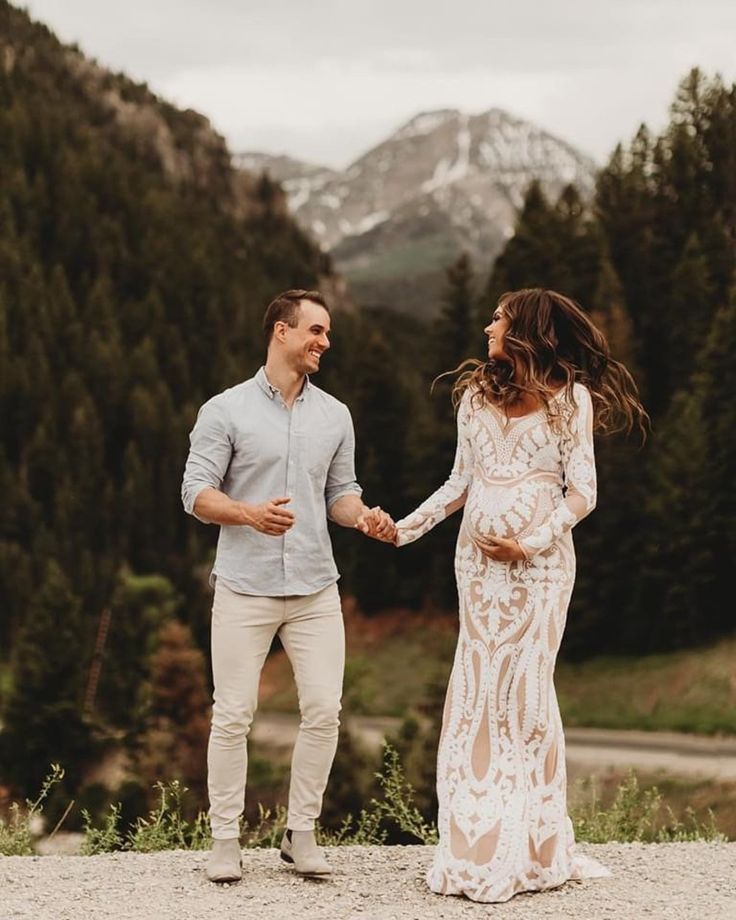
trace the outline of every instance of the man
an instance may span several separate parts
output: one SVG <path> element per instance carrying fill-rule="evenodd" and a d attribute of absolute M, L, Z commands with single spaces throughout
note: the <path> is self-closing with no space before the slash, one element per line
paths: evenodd
<path fill-rule="evenodd" d="M 302 718 L 292 760 L 287 827 L 281 845 L 281 856 L 303 875 L 328 875 L 331 869 L 315 842 L 314 829 L 337 744 L 344 661 L 344 630 L 327 520 L 374 535 L 389 526 L 387 515 L 364 505 L 354 471 L 354 431 L 348 408 L 310 382 L 330 344 L 330 313 L 322 296 L 316 291 L 290 290 L 278 295 L 267 308 L 263 321 L 268 360 L 255 376 L 211 398 L 201 408 L 192 432 L 182 487 L 184 509 L 202 521 L 221 525 L 211 582 L 214 586 L 211 640 L 214 699 L 208 754 L 208 784 L 213 845 L 206 870 L 210 881 L 235 881 L 242 875 L 238 825 L 244 806 L 247 763 L 246 740 L 257 704 L 259 677 L 274 636 L 278 634 L 294 670 Z"/>

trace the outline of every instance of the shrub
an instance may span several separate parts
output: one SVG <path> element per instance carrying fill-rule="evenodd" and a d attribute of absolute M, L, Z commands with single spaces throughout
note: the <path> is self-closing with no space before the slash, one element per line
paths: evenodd
<path fill-rule="evenodd" d="M 17 803 L 11 803 L 9 820 L 0 819 L 0 854 L 5 856 L 18 855 L 34 855 L 33 841 L 34 837 L 33 825 L 40 817 L 43 810 L 43 804 L 52 788 L 64 778 L 64 770 L 57 764 L 51 764 L 51 771 L 45 779 L 38 797 L 33 801 L 27 799 L 25 810 Z"/>
<path fill-rule="evenodd" d="M 692 809 L 687 809 L 684 821 L 677 818 L 670 807 L 663 803 L 662 795 L 656 786 L 642 790 L 632 769 L 618 787 L 613 802 L 607 810 L 602 807 L 595 787 L 591 800 L 571 814 L 577 840 L 595 843 L 620 842 L 662 842 L 703 840 L 710 841 L 727 839 L 716 827 L 713 813 L 709 809 L 709 820 L 705 822 L 698 821 Z"/>

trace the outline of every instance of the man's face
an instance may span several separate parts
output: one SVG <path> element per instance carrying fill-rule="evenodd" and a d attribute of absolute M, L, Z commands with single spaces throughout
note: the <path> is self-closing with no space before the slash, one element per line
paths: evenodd
<path fill-rule="evenodd" d="M 320 305 L 303 299 L 300 303 L 300 312 L 299 321 L 296 327 L 285 327 L 285 357 L 290 366 L 300 374 L 315 374 L 319 370 L 321 356 L 330 346 L 329 336 L 330 332 L 330 314 Z"/>

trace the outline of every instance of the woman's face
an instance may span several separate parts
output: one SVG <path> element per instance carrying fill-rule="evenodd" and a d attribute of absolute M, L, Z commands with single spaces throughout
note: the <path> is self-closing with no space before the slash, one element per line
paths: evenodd
<path fill-rule="evenodd" d="M 488 338 L 488 356 L 490 360 L 508 359 L 508 355 L 505 353 L 503 348 L 505 335 L 510 325 L 510 322 L 502 307 L 497 306 L 492 316 L 491 321 L 484 331 Z"/>

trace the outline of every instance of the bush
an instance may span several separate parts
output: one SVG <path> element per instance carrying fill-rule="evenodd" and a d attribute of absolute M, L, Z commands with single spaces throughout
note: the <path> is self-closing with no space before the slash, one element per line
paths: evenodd
<path fill-rule="evenodd" d="M 34 824 L 38 821 L 43 810 L 43 803 L 47 798 L 52 788 L 64 778 L 64 770 L 57 764 L 51 764 L 51 771 L 45 779 L 40 792 L 35 801 L 27 800 L 25 810 L 17 803 L 12 803 L 10 807 L 10 815 L 8 820 L 0 819 L 0 854 L 5 856 L 20 855 L 33 855 Z"/>
<path fill-rule="evenodd" d="M 93 827 L 90 814 L 86 809 L 82 810 L 84 825 L 84 839 L 81 849 L 81 855 L 95 855 L 114 851 L 122 849 L 124 841 L 119 829 L 121 805 L 117 803 L 110 806 L 109 812 L 105 817 L 103 827 L 98 829 Z"/>
<path fill-rule="evenodd" d="M 692 809 L 688 809 L 684 820 L 678 819 L 663 799 L 657 787 L 642 789 L 635 774 L 631 771 L 618 787 L 612 805 L 603 809 L 596 789 L 588 803 L 575 809 L 571 815 L 577 840 L 593 843 L 624 842 L 722 841 L 726 839 L 716 826 L 713 814 L 709 809 L 709 821 L 698 821 Z M 101 827 L 93 827 L 89 811 L 83 810 L 85 838 L 82 847 L 83 856 L 125 850 L 145 853 L 171 849 L 200 850 L 209 848 L 211 838 L 206 815 L 201 810 L 190 820 L 184 815 L 184 801 L 188 791 L 178 780 L 157 784 L 159 803 L 146 817 L 139 817 L 126 835 L 121 830 L 121 805 L 111 805 Z M 398 834 L 412 842 L 428 845 L 437 843 L 438 833 L 435 824 L 426 820 L 415 804 L 413 787 L 406 779 L 398 752 L 386 742 L 381 771 L 375 774 L 382 791 L 381 798 L 373 797 L 357 816 L 348 814 L 337 829 L 316 828 L 318 842 L 323 845 L 385 845 L 388 838 Z M 33 825 L 51 788 L 63 778 L 63 769 L 54 764 L 36 801 L 27 801 L 25 811 L 16 803 L 11 805 L 9 822 L 0 820 L 0 855 L 33 855 Z M 242 823 L 240 839 L 244 848 L 278 847 L 286 826 L 287 810 L 282 804 L 272 809 L 259 806 L 257 821 L 252 826 Z"/>
<path fill-rule="evenodd" d="M 664 805 L 662 795 L 656 786 L 646 789 L 641 789 L 634 771 L 630 771 L 619 787 L 609 809 L 602 809 L 597 790 L 593 789 L 591 801 L 571 814 L 577 840 L 593 843 L 622 842 L 663 842 L 704 840 L 709 841 L 718 841 L 727 839 L 716 827 L 713 813 L 709 809 L 709 820 L 705 822 L 698 821 L 692 809 L 687 809 L 685 821 L 677 818 L 669 806 Z"/>

